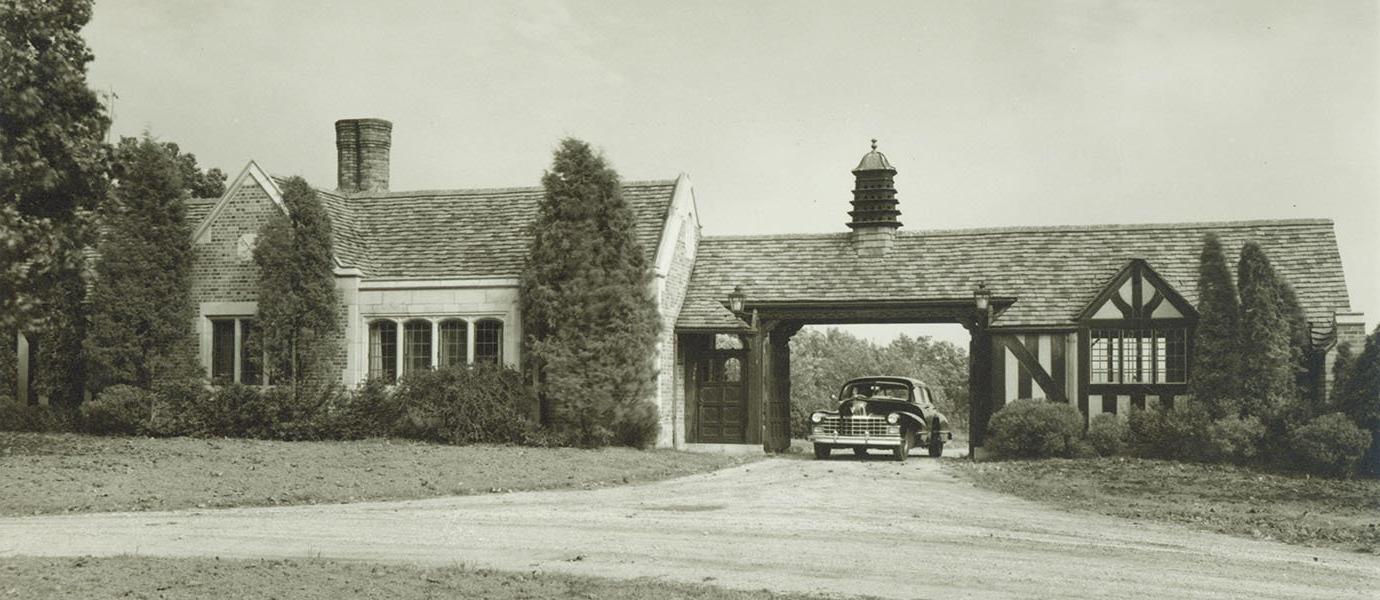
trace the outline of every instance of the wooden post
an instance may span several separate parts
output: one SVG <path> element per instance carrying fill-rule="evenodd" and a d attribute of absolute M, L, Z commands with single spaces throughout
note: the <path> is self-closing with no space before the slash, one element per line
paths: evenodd
<path fill-rule="evenodd" d="M 769 444 L 763 439 L 763 419 L 768 396 L 766 388 L 767 377 L 767 334 L 759 327 L 745 337 L 747 357 L 747 429 L 745 439 L 747 443 L 764 443 L 764 450 L 770 451 Z"/>

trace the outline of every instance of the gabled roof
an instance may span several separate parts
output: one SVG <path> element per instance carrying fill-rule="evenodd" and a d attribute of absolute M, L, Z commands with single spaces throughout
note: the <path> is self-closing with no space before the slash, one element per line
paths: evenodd
<path fill-rule="evenodd" d="M 343 266 L 359 268 L 369 278 L 401 279 L 495 277 L 515 277 L 520 275 L 530 239 L 527 229 L 536 216 L 538 203 L 545 193 L 542 187 L 421 191 L 341 196 L 333 192 L 317 190 L 332 218 L 337 257 Z M 676 184 L 675 180 L 622 183 L 623 196 L 634 212 L 636 233 L 650 264 L 654 260 Z"/>
<path fill-rule="evenodd" d="M 330 190 L 315 190 L 332 220 L 334 253 L 339 266 L 359 269 L 366 278 L 413 279 L 516 277 L 520 274 L 530 238 L 526 229 L 536 216 L 537 204 L 544 194 L 542 187 L 467 189 L 376 193 L 345 195 Z M 636 233 L 650 264 L 654 261 L 678 180 L 622 182 L 622 194 L 634 212 Z M 281 206 L 280 180 L 266 175 L 252 161 L 228 188 L 224 198 L 188 201 L 188 216 L 199 237 L 236 187 L 250 180 L 258 181 Z"/>
<path fill-rule="evenodd" d="M 216 205 L 220 198 L 189 198 L 184 203 L 186 210 L 186 222 L 191 228 L 196 229 Z"/>
<path fill-rule="evenodd" d="M 1260 243 L 1277 271 L 1292 284 L 1310 321 L 1329 322 L 1334 311 L 1349 311 L 1349 301 L 1332 223 L 1329 219 L 1201 223 L 1046 227 L 898 232 L 893 249 L 883 258 L 859 258 L 853 250 L 848 233 L 803 235 L 703 237 L 687 297 L 676 327 L 684 329 L 738 328 L 742 325 L 723 305 L 735 285 L 742 285 L 749 302 L 832 302 L 877 300 L 953 300 L 970 298 L 978 282 L 984 282 L 995 297 L 1017 297 L 1017 301 L 996 318 L 995 327 L 1074 326 L 1076 317 L 1132 259 L 1143 259 L 1189 303 L 1196 304 L 1197 261 L 1205 234 L 1216 232 L 1232 265 L 1246 240 Z"/>

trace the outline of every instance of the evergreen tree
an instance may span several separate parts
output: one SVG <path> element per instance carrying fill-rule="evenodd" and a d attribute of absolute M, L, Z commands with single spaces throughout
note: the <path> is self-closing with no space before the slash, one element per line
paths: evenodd
<path fill-rule="evenodd" d="M 9 0 L 0 11 L 0 326 L 16 326 L 41 338 L 49 327 L 60 336 L 67 332 L 59 327 L 81 322 L 83 315 L 70 313 L 82 300 L 69 298 L 82 269 L 82 247 L 89 242 L 89 230 L 80 216 L 103 196 L 108 152 L 102 140 L 109 125 L 96 94 L 86 86 L 86 65 L 93 58 L 79 32 L 91 17 L 91 0 Z"/>
<path fill-rule="evenodd" d="M 1292 406 L 1297 397 L 1292 330 L 1289 316 L 1285 312 L 1285 302 L 1280 293 L 1282 286 L 1267 256 L 1256 242 L 1248 242 L 1242 250 L 1238 268 L 1238 287 L 1241 299 L 1240 356 L 1241 385 L 1247 415 L 1265 417 Z"/>
<path fill-rule="evenodd" d="M 1337 345 L 1337 352 L 1334 360 L 1332 384 L 1325 412 L 1334 412 L 1341 411 L 1342 399 L 1342 393 L 1349 385 L 1348 381 L 1354 366 L 1356 357 L 1349 342 L 1342 342 Z"/>
<path fill-rule="evenodd" d="M 634 232 L 634 215 L 623 198 L 617 173 L 583 141 L 565 138 L 555 152 L 552 167 L 543 177 L 544 192 L 532 230 L 533 239 L 520 286 L 528 362 L 543 398 L 544 419 L 582 445 L 618 444 L 644 446 L 655 442 L 659 420 L 649 399 L 654 393 L 656 340 L 660 325 L 655 301 L 651 294 L 652 272 Z"/>
<path fill-rule="evenodd" d="M 1359 471 L 1374 476 L 1380 476 L 1380 327 L 1377 327 L 1366 339 L 1363 350 L 1346 369 L 1346 375 L 1334 383 L 1334 397 L 1337 409 L 1348 416 L 1356 425 L 1370 432 L 1372 439 L 1371 446 L 1360 462 Z"/>
<path fill-rule="evenodd" d="M 92 312 L 89 337 L 86 341 L 91 380 L 97 389 L 119 384 L 151 389 L 157 383 L 182 381 L 199 375 L 191 326 L 195 313 L 190 296 L 193 247 L 184 203 L 187 193 L 175 148 L 146 136 L 141 139 L 123 138 L 117 149 L 115 170 L 120 176 L 99 215 L 102 228 L 91 298 Z"/>
<path fill-rule="evenodd" d="M 1240 309 L 1235 286 L 1219 239 L 1212 233 L 1205 238 L 1199 260 L 1198 303 L 1199 320 L 1195 330 L 1189 391 L 1205 406 L 1215 418 L 1238 412 L 1242 395 L 1240 373 L 1241 366 L 1239 350 Z"/>
<path fill-rule="evenodd" d="M 1281 310 L 1289 328 L 1291 362 L 1295 377 L 1296 389 L 1295 396 L 1304 401 L 1310 417 L 1319 415 L 1325 399 L 1315 387 L 1316 382 L 1311 371 L 1310 364 L 1313 354 L 1311 334 L 1311 327 L 1291 285 L 1282 279 L 1278 279 Z"/>
<path fill-rule="evenodd" d="M 331 361 L 340 340 L 339 301 L 333 273 L 332 234 L 330 219 L 312 188 L 301 177 L 293 177 L 283 184 L 283 200 L 288 214 L 275 213 L 259 232 L 253 257 L 258 267 L 258 322 L 250 355 L 259 356 L 261 350 L 268 355 L 263 373 L 272 381 L 288 383 L 297 397 L 311 387 L 331 381 Z"/>

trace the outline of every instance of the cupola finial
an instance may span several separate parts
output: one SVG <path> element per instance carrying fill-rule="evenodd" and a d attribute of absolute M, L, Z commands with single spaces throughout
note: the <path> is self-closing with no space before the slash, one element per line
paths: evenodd
<path fill-rule="evenodd" d="M 877 144 L 878 140 L 877 138 L 872 138 L 871 141 L 871 148 L 874 152 L 877 148 Z"/>

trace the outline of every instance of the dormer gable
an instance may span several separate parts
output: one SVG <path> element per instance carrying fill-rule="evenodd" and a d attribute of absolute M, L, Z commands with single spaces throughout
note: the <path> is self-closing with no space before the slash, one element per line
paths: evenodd
<path fill-rule="evenodd" d="M 1100 292 L 1076 317 L 1079 322 L 1096 321 L 1196 319 L 1198 315 L 1193 306 L 1143 259 L 1136 258 L 1130 260 L 1104 287 Z"/>

